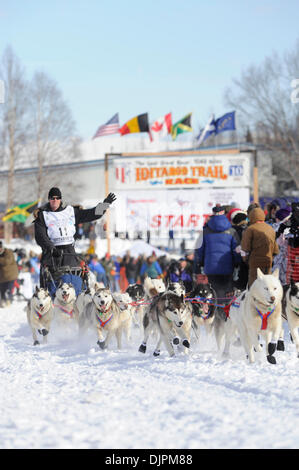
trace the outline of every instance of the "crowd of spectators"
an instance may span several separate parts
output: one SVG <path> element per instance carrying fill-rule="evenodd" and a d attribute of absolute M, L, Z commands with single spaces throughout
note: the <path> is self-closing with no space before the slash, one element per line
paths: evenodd
<path fill-rule="evenodd" d="M 157 257 L 154 250 L 150 256 L 132 256 L 129 250 L 124 256 L 106 255 L 101 259 L 94 253 L 87 252 L 81 256 L 98 281 L 110 287 L 112 291 L 124 291 L 129 284 L 142 283 L 145 277 L 158 278 L 173 282 L 181 280 L 185 285 L 186 291 L 190 293 L 193 283 L 204 277 L 215 289 L 218 295 L 222 296 L 235 289 L 243 290 L 250 286 L 256 277 L 256 272 L 258 267 L 265 273 L 269 273 L 278 267 L 281 282 L 284 288 L 293 280 L 299 283 L 299 202 L 276 200 L 263 208 L 256 204 L 251 204 L 246 210 L 237 207 L 216 205 L 200 233 L 194 250 L 187 250 L 181 246 L 180 259 L 175 259 L 168 255 Z M 30 298 L 35 287 L 40 283 L 40 256 L 32 251 L 28 253 L 23 249 L 10 250 L 1 244 L 0 251 L 0 282 L 1 306 L 7 305 L 15 295 L 21 295 L 26 298 Z M 94 230 L 89 226 L 84 235 L 82 226 L 82 236 L 93 234 Z M 96 243 L 96 237 L 90 236 Z"/>

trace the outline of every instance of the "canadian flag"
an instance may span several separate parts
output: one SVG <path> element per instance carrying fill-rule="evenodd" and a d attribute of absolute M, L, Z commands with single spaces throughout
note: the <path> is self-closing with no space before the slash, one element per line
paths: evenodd
<path fill-rule="evenodd" d="M 169 113 L 164 116 L 157 119 L 151 126 L 151 131 L 153 135 L 166 136 L 166 135 L 171 133 L 172 122 L 172 118 L 171 113 Z"/>

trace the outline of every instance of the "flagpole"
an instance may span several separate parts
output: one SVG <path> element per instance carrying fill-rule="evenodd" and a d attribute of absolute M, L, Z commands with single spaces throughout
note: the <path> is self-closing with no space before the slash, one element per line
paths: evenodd
<path fill-rule="evenodd" d="M 110 230 L 110 213 L 109 209 L 106 213 L 106 230 L 107 248 L 107 252 L 109 256 L 111 252 Z M 108 158 L 109 154 L 105 152 L 105 197 L 107 197 L 109 193 L 109 175 Z"/>

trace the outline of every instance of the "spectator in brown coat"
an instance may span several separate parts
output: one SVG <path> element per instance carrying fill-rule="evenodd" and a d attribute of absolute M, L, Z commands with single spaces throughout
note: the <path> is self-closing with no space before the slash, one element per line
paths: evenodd
<path fill-rule="evenodd" d="M 260 268 L 264 274 L 270 274 L 272 271 L 272 266 L 273 256 L 279 253 L 279 248 L 276 242 L 276 234 L 273 228 L 269 224 L 265 223 L 265 212 L 260 208 L 255 208 L 249 212 L 249 220 L 250 224 L 246 230 L 243 233 L 241 244 L 241 255 L 244 261 L 249 263 L 249 274 L 248 287 L 250 287 L 257 277 L 257 268 Z"/>
<path fill-rule="evenodd" d="M 0 285 L 1 305 L 2 307 L 7 305 L 11 302 L 12 296 L 11 292 L 14 282 L 18 277 L 18 268 L 13 251 L 7 248 L 4 248 L 2 243 L 0 240 Z"/>

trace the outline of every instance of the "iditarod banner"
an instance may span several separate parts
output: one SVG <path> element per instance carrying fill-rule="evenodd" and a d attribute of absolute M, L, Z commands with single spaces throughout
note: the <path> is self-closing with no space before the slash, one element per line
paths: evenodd
<path fill-rule="evenodd" d="M 114 167 L 114 186 L 116 190 L 123 189 L 127 190 L 132 189 L 137 190 L 152 189 L 156 190 L 161 189 L 198 188 L 219 188 L 250 187 L 250 155 L 245 153 L 233 155 L 214 155 L 166 156 L 130 157 L 117 158 L 113 161 Z"/>
<path fill-rule="evenodd" d="M 195 231 L 201 230 L 205 221 L 212 213 L 212 208 L 218 203 L 225 205 L 229 205 L 233 204 L 237 207 L 246 210 L 249 204 L 250 198 L 249 188 L 225 188 L 223 189 L 181 190 L 131 191 L 119 191 L 113 212 L 114 225 L 117 232 L 144 231 L 159 232 L 160 236 L 168 237 L 169 230 L 173 230 L 179 233 L 186 234 Z"/>

